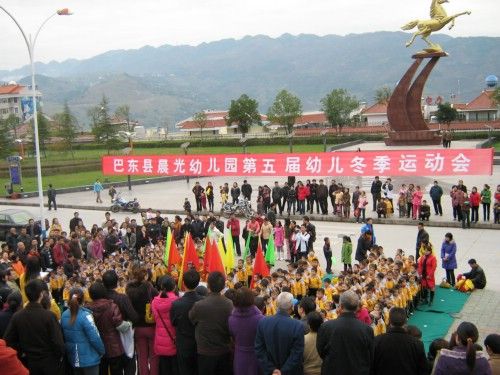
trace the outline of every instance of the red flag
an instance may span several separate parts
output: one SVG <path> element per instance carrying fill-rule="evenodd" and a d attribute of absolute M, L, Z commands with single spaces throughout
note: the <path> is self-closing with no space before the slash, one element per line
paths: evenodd
<path fill-rule="evenodd" d="M 190 261 L 196 270 L 199 263 L 198 256 L 196 249 L 196 246 L 192 238 L 191 234 L 188 234 L 186 239 L 188 241 L 185 245 L 184 257 L 183 262 L 183 271 L 185 272 L 189 269 L 188 266 Z"/>
<path fill-rule="evenodd" d="M 218 271 L 225 275 L 225 269 L 218 249 L 214 243 L 213 244 L 211 240 L 208 240 L 206 248 L 206 252 L 208 248 L 209 250 L 209 263 L 207 267 L 207 269 L 209 273 L 211 272 Z"/>
<path fill-rule="evenodd" d="M 207 273 L 209 273 L 209 266 L 211 258 L 212 246 L 212 242 L 210 241 L 208 235 L 205 239 L 205 249 L 203 267 L 204 265 L 204 271 Z"/>
<path fill-rule="evenodd" d="M 174 240 L 172 239 L 170 246 L 168 262 L 168 270 L 170 271 L 172 265 L 175 265 L 177 268 L 179 264 L 180 264 L 182 260 L 178 251 L 177 246 Z"/>
<path fill-rule="evenodd" d="M 265 260 L 260 240 L 259 239 L 256 255 L 254 262 L 252 280 L 251 285 L 252 289 L 254 284 L 254 280 L 253 276 L 255 275 L 259 275 L 263 277 L 267 277 L 270 276 L 270 272 Z"/>

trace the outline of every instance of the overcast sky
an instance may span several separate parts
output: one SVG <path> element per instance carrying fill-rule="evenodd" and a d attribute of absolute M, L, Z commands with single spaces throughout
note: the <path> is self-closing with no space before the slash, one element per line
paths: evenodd
<path fill-rule="evenodd" d="M 383 30 L 395 31 L 413 18 L 428 19 L 431 0 L 65 0 L 0 0 L 0 4 L 15 16 L 27 33 L 34 33 L 43 20 L 58 8 L 68 7 L 75 13 L 70 17 L 56 17 L 47 24 L 39 37 L 36 50 L 37 61 L 48 62 L 52 60 L 60 61 L 71 58 L 87 58 L 109 50 L 138 48 L 148 44 L 152 46 L 188 44 L 193 45 L 228 38 L 240 38 L 246 35 L 266 34 L 275 37 L 285 33 L 297 34 L 306 33 L 321 35 L 359 33 Z M 445 7 L 449 14 L 471 9 L 473 15 L 461 17 L 452 32 L 444 31 L 453 36 L 500 36 L 498 17 L 500 10 L 500 0 L 451 0 Z M 12 69 L 28 63 L 27 52 L 21 36 L 14 23 L 0 9 L 0 69 Z"/>

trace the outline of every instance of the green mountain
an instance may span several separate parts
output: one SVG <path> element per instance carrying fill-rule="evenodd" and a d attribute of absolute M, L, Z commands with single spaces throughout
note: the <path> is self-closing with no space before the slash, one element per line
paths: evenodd
<path fill-rule="evenodd" d="M 279 90 L 285 88 L 300 96 L 305 110 L 317 110 L 322 97 L 334 88 L 345 88 L 363 101 L 372 102 L 375 90 L 384 85 L 394 87 L 412 61 L 411 55 L 424 46 L 420 40 L 413 49 L 405 49 L 404 44 L 410 35 L 402 32 L 377 32 L 344 36 L 286 35 L 274 39 L 266 36 L 246 37 L 240 40 L 229 39 L 195 46 L 163 46 L 156 48 L 148 46 L 135 50 L 110 51 L 86 60 L 73 60 L 37 64 L 38 88 L 43 91 L 45 111 L 49 114 L 59 110 L 66 99 L 84 126 L 88 121 L 86 114 L 88 108 L 98 103 L 103 94 L 109 97 L 112 107 L 129 103 L 133 117 L 148 127 L 170 125 L 202 109 L 226 109 L 230 101 L 245 92 L 259 101 L 261 111 L 265 113 Z M 484 77 L 490 74 L 499 74 L 500 38 L 486 37 L 453 38 L 445 35 L 435 35 L 432 40 L 441 44 L 450 55 L 442 59 L 431 76 L 424 95 L 449 97 L 453 93 L 462 101 L 469 101 L 484 88 Z M 27 83 L 28 66 L 12 71 L 0 71 L 0 80 L 17 79 Z"/>

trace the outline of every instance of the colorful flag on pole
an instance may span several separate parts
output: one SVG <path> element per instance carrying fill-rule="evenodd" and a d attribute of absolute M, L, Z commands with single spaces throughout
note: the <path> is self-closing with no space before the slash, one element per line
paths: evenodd
<path fill-rule="evenodd" d="M 184 247 L 184 252 L 183 256 L 182 265 L 180 272 L 178 284 L 179 289 L 183 288 L 182 287 L 183 274 L 188 270 L 189 263 L 192 263 L 196 270 L 198 263 L 198 256 L 196 251 L 196 247 L 190 233 L 187 233 L 185 238 Z"/>
<path fill-rule="evenodd" d="M 232 237 L 230 229 L 229 231 L 226 231 L 226 236 L 225 240 L 226 248 L 226 253 L 225 262 L 226 274 L 227 274 L 232 271 L 235 265 L 234 245 L 233 242 Z"/>
<path fill-rule="evenodd" d="M 206 246 L 211 246 L 210 255 L 210 261 L 208 269 L 209 273 L 210 272 L 218 271 L 224 274 L 225 274 L 224 266 L 222 257 L 222 253 L 224 253 L 224 251 L 221 240 L 218 241 L 220 242 L 216 245 L 215 243 L 211 243 L 212 242 L 209 238 L 209 242 L 211 245 L 206 244 L 208 245 Z"/>
<path fill-rule="evenodd" d="M 272 232 L 271 234 L 267 244 L 266 249 L 265 257 L 266 263 L 270 265 L 270 266 L 274 266 L 275 265 L 276 257 L 276 248 L 274 240 L 274 236 Z"/>
<path fill-rule="evenodd" d="M 164 264 L 168 267 L 169 265 L 169 255 L 171 246 L 172 238 L 171 228 L 169 227 L 168 227 L 164 253 L 163 260 Z"/>
<path fill-rule="evenodd" d="M 264 258 L 264 256 L 262 248 L 261 242 L 259 239 L 256 255 L 254 262 L 252 279 L 251 284 L 251 288 L 253 288 L 254 284 L 254 275 L 259 275 L 263 277 L 266 277 L 270 276 L 269 268 L 268 267 Z"/>
<path fill-rule="evenodd" d="M 170 271 L 172 265 L 176 265 L 177 269 L 182 260 L 178 251 L 176 242 L 172 238 L 172 241 L 170 241 L 170 247 L 168 261 L 168 270 Z"/>
<path fill-rule="evenodd" d="M 245 262 L 247 258 L 250 254 L 250 234 L 248 234 L 245 244 L 245 248 L 243 253 L 243 257 L 242 258 L 244 261 Z"/>

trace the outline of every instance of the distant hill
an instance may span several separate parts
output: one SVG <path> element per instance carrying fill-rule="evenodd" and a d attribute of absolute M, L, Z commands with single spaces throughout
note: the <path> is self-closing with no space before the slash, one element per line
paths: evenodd
<path fill-rule="evenodd" d="M 195 46 L 163 46 L 156 48 L 147 46 L 140 49 L 110 51 L 89 59 L 37 64 L 38 88 L 43 91 L 45 110 L 49 114 L 59 110 L 66 99 L 84 126 L 87 122 L 86 112 L 89 107 L 98 103 L 103 94 L 109 97 L 112 107 L 129 103 L 133 116 L 146 126 L 169 126 L 201 109 L 226 109 L 230 101 L 245 92 L 260 102 L 260 110 L 265 113 L 279 90 L 285 88 L 300 96 L 305 110 L 319 109 L 319 100 L 334 88 L 346 88 L 363 101 L 372 102 L 375 90 L 384 85 L 394 87 L 411 62 L 411 55 L 423 47 L 423 42 L 418 41 L 413 49 L 405 49 L 404 44 L 409 35 L 401 32 L 378 32 L 362 34 L 351 34 L 346 36 L 284 35 L 275 39 L 265 36 L 246 37 L 240 40 L 229 39 Z M 460 94 L 459 101 L 469 101 L 484 88 L 484 77 L 490 74 L 499 74 L 500 38 L 486 37 L 453 38 L 445 35 L 435 35 L 433 40 L 443 46 L 450 56 L 442 59 L 429 79 L 425 94 L 449 98 L 451 93 Z M 27 83 L 28 66 L 13 71 L 0 71 L 0 80 L 7 81 L 13 79 Z"/>

